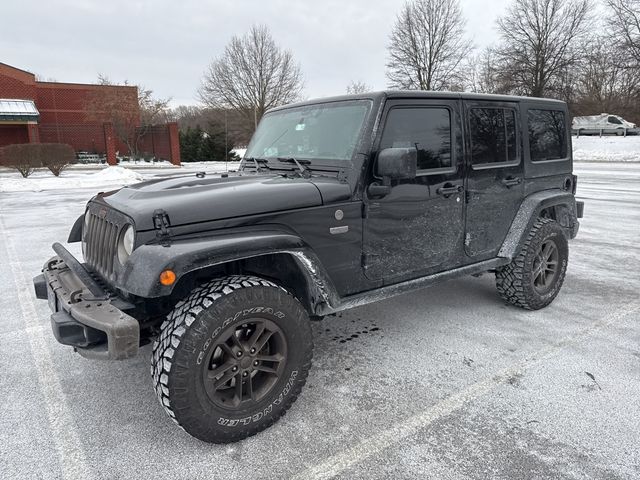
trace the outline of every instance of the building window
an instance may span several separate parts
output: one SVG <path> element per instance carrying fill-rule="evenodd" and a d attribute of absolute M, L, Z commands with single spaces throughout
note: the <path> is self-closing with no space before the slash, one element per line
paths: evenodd
<path fill-rule="evenodd" d="M 472 108 L 470 113 L 471 155 L 473 165 L 479 165 L 496 163 L 500 164 L 518 162 L 517 149 L 516 120 L 516 113 L 513 109 L 493 108 Z"/>
<path fill-rule="evenodd" d="M 565 116 L 563 111 L 551 110 L 532 109 L 528 111 L 528 124 L 530 155 L 531 160 L 535 162 L 539 161 L 563 159 L 567 157 L 567 138 Z"/>
<path fill-rule="evenodd" d="M 382 137 L 380 149 L 391 148 L 415 148 L 417 152 L 417 171 L 447 168 L 452 167 L 451 140 L 451 112 L 446 108 L 418 107 L 420 108 L 392 108 L 388 114 Z"/>

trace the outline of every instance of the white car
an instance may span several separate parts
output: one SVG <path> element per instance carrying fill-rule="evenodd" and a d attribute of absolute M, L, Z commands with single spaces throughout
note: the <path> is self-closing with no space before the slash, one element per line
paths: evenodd
<path fill-rule="evenodd" d="M 636 124 L 626 121 L 620 116 L 603 113 L 599 115 L 574 117 L 572 124 L 573 133 L 580 135 L 605 134 L 615 134 L 621 136 L 627 134 L 637 134 Z"/>

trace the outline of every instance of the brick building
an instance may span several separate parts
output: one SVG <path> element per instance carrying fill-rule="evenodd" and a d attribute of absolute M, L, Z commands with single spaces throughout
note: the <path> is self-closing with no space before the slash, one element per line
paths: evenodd
<path fill-rule="evenodd" d="M 130 120 L 135 126 L 140 124 L 137 86 L 116 85 L 118 86 L 37 81 L 33 73 L 0 63 L 0 147 L 10 144 L 36 142 L 70 144 L 76 151 L 105 155 L 110 164 L 116 164 L 116 152 L 127 156 L 128 148 L 118 137 L 106 112 L 100 112 L 101 99 L 116 99 L 127 111 Z M 178 129 L 175 123 L 147 127 L 140 133 L 139 150 L 161 159 L 168 160 L 175 164 L 180 164 Z"/>

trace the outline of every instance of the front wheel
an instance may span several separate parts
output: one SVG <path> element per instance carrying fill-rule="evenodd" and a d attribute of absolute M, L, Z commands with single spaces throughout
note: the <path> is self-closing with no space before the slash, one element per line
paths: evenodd
<path fill-rule="evenodd" d="M 284 289 L 269 281 L 253 276 L 231 276 L 213 280 L 193 290 L 188 298 L 178 303 L 161 328 L 161 332 L 153 347 L 152 360 L 152 374 L 156 393 L 167 414 L 189 434 L 206 442 L 223 443 L 237 441 L 257 433 L 271 425 L 283 415 L 296 399 L 304 384 L 311 364 L 312 340 L 308 315 L 298 301 Z"/>
<path fill-rule="evenodd" d="M 505 301 L 513 305 L 530 310 L 540 309 L 550 304 L 556 297 L 564 281 L 568 260 L 568 243 L 561 227 L 554 220 L 546 218 L 539 218 L 533 226 L 518 256 L 509 264 L 496 270 L 496 284 L 498 292 Z"/>

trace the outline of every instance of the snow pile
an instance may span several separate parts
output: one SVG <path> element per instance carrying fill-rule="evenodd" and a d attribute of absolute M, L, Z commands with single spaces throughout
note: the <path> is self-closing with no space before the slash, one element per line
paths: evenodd
<path fill-rule="evenodd" d="M 245 148 L 235 148 L 237 149 L 233 149 L 232 152 L 242 159 L 243 158 L 245 154 L 247 149 Z"/>
<path fill-rule="evenodd" d="M 608 136 L 582 136 L 572 138 L 573 148 L 573 156 L 575 161 L 610 162 L 640 162 L 640 135 L 635 135 L 626 137 Z"/>
<path fill-rule="evenodd" d="M 144 180 L 144 177 L 140 174 L 129 169 L 118 166 L 111 166 L 96 173 L 92 174 L 86 176 L 89 181 L 96 181 L 109 182 L 124 183 L 126 184 L 138 182 Z"/>
<path fill-rule="evenodd" d="M 65 171 L 57 178 L 47 171 L 39 171 L 27 178 L 23 178 L 16 172 L 9 172 L 0 174 L 0 192 L 40 191 L 47 190 L 90 188 L 101 191 L 143 181 L 145 177 L 134 171 L 118 166 L 111 166 L 94 173 L 85 173 L 77 171 Z"/>

